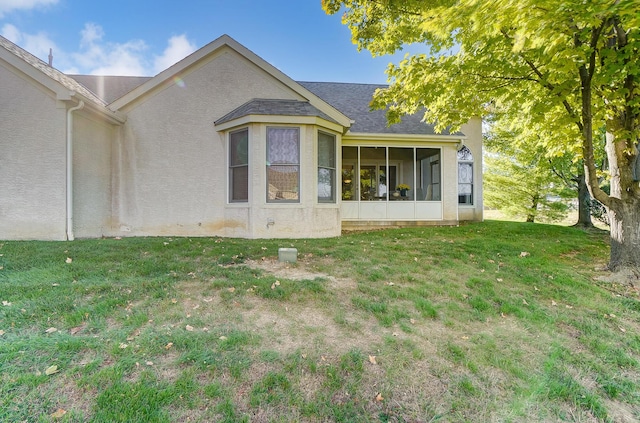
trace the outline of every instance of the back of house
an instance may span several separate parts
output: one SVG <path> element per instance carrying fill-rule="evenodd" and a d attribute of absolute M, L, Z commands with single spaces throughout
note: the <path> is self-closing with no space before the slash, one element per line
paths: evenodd
<path fill-rule="evenodd" d="M 384 110 L 369 111 L 372 94 L 383 85 L 295 81 L 225 34 L 154 77 L 66 75 L 0 36 L 0 139 L 3 152 L 0 158 L 0 239 L 36 239 L 59 240 L 108 236 L 219 236 L 257 238 L 309 238 L 338 236 L 344 228 L 457 223 L 463 220 L 482 220 L 482 140 L 480 119 L 473 119 L 456 133 L 437 133 L 417 115 L 404 117 L 400 124 L 388 126 Z"/>

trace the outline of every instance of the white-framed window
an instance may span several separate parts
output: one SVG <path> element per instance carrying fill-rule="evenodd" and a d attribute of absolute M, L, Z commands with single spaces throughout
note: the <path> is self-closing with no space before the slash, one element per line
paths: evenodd
<path fill-rule="evenodd" d="M 249 183 L 248 166 L 249 161 L 248 152 L 248 142 L 249 132 L 247 127 L 230 133 L 229 136 L 229 202 L 248 202 L 248 187 Z"/>
<path fill-rule="evenodd" d="M 462 205 L 473 205 L 473 156 L 468 147 L 464 146 L 457 152 L 458 168 L 458 203 Z"/>
<path fill-rule="evenodd" d="M 266 180 L 267 202 L 273 203 L 288 202 L 300 202 L 300 130 L 296 127 L 267 127 L 266 151 L 266 171 L 267 175 Z"/>
<path fill-rule="evenodd" d="M 322 132 L 318 132 L 318 169 L 317 176 L 318 202 L 325 203 L 335 203 L 336 199 L 336 136 Z"/>

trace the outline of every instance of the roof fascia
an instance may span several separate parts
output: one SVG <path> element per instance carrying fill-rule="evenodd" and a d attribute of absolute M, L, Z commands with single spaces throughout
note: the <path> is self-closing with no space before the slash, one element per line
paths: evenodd
<path fill-rule="evenodd" d="M 309 101 L 314 106 L 334 119 L 346 128 L 350 127 L 351 122 L 349 118 L 296 82 L 276 68 L 229 36 L 225 34 L 160 73 L 129 93 L 111 103 L 109 107 L 113 110 L 120 109 L 151 90 L 159 86 L 179 73 L 218 51 L 225 46 L 233 50 Z"/>
<path fill-rule="evenodd" d="M 370 141 L 393 142 L 417 142 L 421 141 L 426 142 L 457 143 L 468 139 L 468 137 L 462 134 L 456 135 L 444 135 L 404 134 L 374 133 L 355 133 L 347 132 L 343 137 L 343 143 L 351 141 L 355 142 Z"/>
<path fill-rule="evenodd" d="M 289 125 L 314 125 L 337 132 L 342 133 L 343 129 L 341 125 L 326 120 L 316 116 L 296 116 L 274 115 L 262 115 L 250 114 L 215 126 L 215 129 L 220 132 L 229 130 L 237 127 L 255 123 Z"/>
<path fill-rule="evenodd" d="M 54 93 L 56 100 L 65 102 L 70 101 L 75 105 L 80 100 L 85 101 L 85 106 L 105 117 L 113 123 L 120 124 L 127 120 L 119 113 L 113 112 L 83 95 L 71 90 L 33 66 L 23 60 L 4 48 L 0 48 L 0 58 L 17 70 Z"/>

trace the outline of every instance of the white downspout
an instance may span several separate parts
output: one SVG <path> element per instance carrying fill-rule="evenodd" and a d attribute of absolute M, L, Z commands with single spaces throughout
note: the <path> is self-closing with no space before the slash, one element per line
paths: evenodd
<path fill-rule="evenodd" d="M 83 108 L 85 103 L 81 100 L 77 106 L 68 109 L 67 114 L 66 163 L 66 236 L 68 241 L 74 240 L 73 227 L 73 117 L 72 113 Z"/>

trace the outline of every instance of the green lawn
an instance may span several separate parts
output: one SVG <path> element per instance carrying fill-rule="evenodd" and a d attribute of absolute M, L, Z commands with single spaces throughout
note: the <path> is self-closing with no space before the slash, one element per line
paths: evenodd
<path fill-rule="evenodd" d="M 608 255 L 607 234 L 559 226 L 489 221 L 457 227 L 396 229 L 347 234 L 339 238 L 315 240 L 246 240 L 215 238 L 149 238 L 84 240 L 69 242 L 0 242 L 0 421 L 190 422 L 423 422 L 640 421 L 640 304 L 637 287 L 600 278 Z M 293 247 L 299 250 L 299 263 L 286 266 L 277 262 L 278 247 Z"/>

